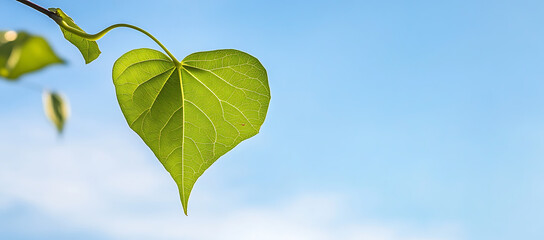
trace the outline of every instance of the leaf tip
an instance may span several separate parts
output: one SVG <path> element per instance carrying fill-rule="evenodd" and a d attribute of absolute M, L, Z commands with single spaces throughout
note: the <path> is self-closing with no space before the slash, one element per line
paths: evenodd
<path fill-rule="evenodd" d="M 95 52 L 94 53 L 94 54 L 86 56 L 84 55 L 85 64 L 88 64 L 92 62 L 98 58 L 101 53 L 101 52 L 98 47 L 97 45 Z"/>
<path fill-rule="evenodd" d="M 184 214 L 187 216 L 188 216 L 188 197 L 185 197 L 183 193 L 183 192 L 180 191 L 181 194 L 180 195 L 181 200 Z"/>

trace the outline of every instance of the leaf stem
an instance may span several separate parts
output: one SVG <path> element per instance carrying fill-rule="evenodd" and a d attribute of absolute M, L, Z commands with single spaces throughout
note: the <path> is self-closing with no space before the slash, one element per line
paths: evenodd
<path fill-rule="evenodd" d="M 123 27 L 130 28 L 138 31 L 144 34 L 150 38 L 159 45 L 172 60 L 177 67 L 181 67 L 181 64 L 167 48 L 157 39 L 153 35 L 142 29 L 138 27 L 128 24 L 114 24 L 95 34 L 88 34 L 84 32 L 70 26 L 55 12 L 46 9 L 30 1 L 26 0 L 16 0 L 46 15 L 52 19 L 60 26 L 69 32 L 83 38 L 93 41 L 99 40 L 101 38 L 108 32 L 116 28 Z"/>
<path fill-rule="evenodd" d="M 44 14 L 56 21 L 61 18 L 57 15 L 57 14 L 34 3 L 30 1 L 26 0 L 15 0 L 22 3 Z"/>
<path fill-rule="evenodd" d="M 61 19 L 55 20 L 61 27 L 70 32 L 78 36 L 92 41 L 96 41 L 100 39 L 107 33 L 112 30 L 116 28 L 123 27 L 130 28 L 138 31 L 144 34 L 150 38 L 155 42 L 163 49 L 176 65 L 180 65 L 181 64 L 167 48 L 157 39 L 153 35 L 142 29 L 138 27 L 128 24 L 115 24 L 106 28 L 103 30 L 95 34 L 89 34 L 79 30 L 70 26 L 64 21 Z"/>

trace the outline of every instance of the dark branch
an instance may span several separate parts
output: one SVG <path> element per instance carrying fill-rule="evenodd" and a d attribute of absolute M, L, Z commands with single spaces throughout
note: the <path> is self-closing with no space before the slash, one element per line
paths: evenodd
<path fill-rule="evenodd" d="M 54 20 L 58 19 L 59 17 L 57 14 L 34 3 L 30 1 L 26 0 L 15 0 L 22 3 L 42 13 L 46 15 Z"/>

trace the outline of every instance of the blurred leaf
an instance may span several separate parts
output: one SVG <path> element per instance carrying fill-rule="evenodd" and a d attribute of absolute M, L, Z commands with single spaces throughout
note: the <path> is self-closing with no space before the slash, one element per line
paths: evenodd
<path fill-rule="evenodd" d="M 128 124 L 145 142 L 177 183 L 185 214 L 190 193 L 196 181 L 215 161 L 242 141 L 256 135 L 265 119 L 270 99 L 270 94 L 266 71 L 258 60 L 246 53 L 235 50 L 222 50 L 194 53 L 185 58 L 181 64 L 175 63 L 163 53 L 150 49 L 136 49 L 125 54 L 116 61 L 113 68 L 113 78 L 119 103 Z"/>
<path fill-rule="evenodd" d="M 24 74 L 39 70 L 51 64 L 59 63 L 63 63 L 63 60 L 58 57 L 44 38 L 26 33 L 27 32 L 5 31 L 0 31 L 0 76 L 11 80 L 15 80 Z"/>
<path fill-rule="evenodd" d="M 95 41 L 91 41 L 78 36 L 66 30 L 62 26 L 60 28 L 65 38 L 79 49 L 85 60 L 86 64 L 91 62 L 98 58 L 101 53 L 97 43 Z M 84 32 L 78 25 L 76 25 L 74 21 L 60 9 L 56 8 L 50 8 L 49 10 L 54 12 L 64 20 L 69 26 Z"/>
<path fill-rule="evenodd" d="M 63 131 L 65 123 L 69 117 L 70 111 L 69 104 L 65 98 L 57 93 L 45 91 L 43 95 L 43 100 L 44 110 L 47 117 L 55 126 L 60 135 Z"/>

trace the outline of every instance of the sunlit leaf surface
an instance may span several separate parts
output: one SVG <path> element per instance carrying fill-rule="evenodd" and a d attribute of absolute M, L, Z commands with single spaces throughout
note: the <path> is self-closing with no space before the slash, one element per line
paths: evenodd
<path fill-rule="evenodd" d="M 186 215 L 189 196 L 196 181 L 216 160 L 244 140 L 257 134 L 265 119 L 270 99 L 270 93 L 266 71 L 257 59 L 246 53 L 235 50 L 222 50 L 194 53 L 185 58 L 180 64 L 176 64 L 164 54 L 158 51 L 149 49 L 136 49 L 125 54 L 117 60 L 113 68 L 113 78 L 119 103 L 129 125 L 151 149 L 178 185 L 181 200 Z"/>

